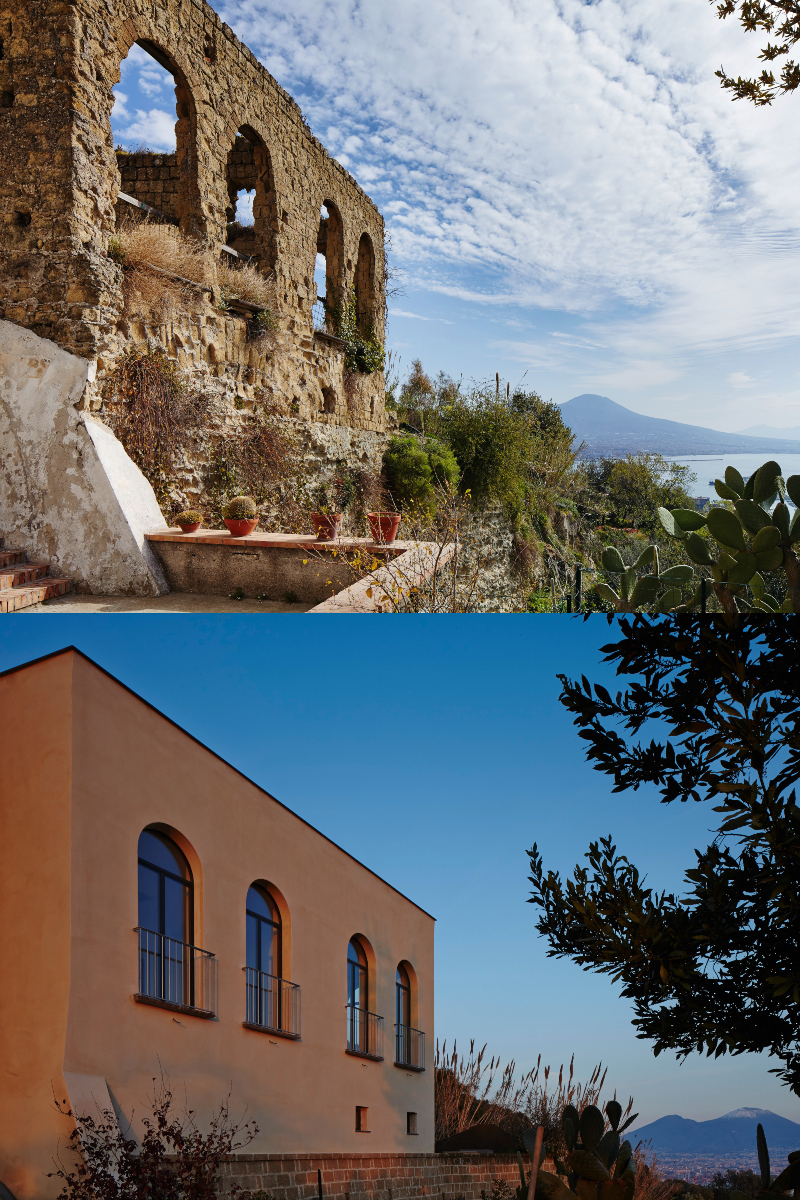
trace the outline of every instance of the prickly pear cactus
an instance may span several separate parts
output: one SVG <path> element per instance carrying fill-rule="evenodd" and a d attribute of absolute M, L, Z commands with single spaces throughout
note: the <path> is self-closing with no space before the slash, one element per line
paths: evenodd
<path fill-rule="evenodd" d="M 788 1166 L 772 1181 L 769 1154 L 762 1124 L 757 1125 L 757 1147 L 762 1187 L 757 1200 L 774 1200 L 775 1196 L 787 1193 L 791 1190 L 800 1188 L 800 1150 L 788 1154 Z M 747 1195 L 737 1189 L 733 1189 L 730 1194 L 731 1200 L 748 1200 Z"/>
<path fill-rule="evenodd" d="M 600 582 L 595 585 L 598 594 L 613 605 L 615 612 L 634 613 L 643 605 L 648 605 L 653 612 L 666 613 L 678 608 L 682 602 L 681 584 L 689 583 L 694 577 L 693 567 L 686 565 L 679 565 L 660 572 L 657 546 L 649 545 L 632 566 L 627 567 L 617 549 L 613 547 L 604 548 L 601 557 L 602 568 L 607 572 L 620 575 L 619 594 L 607 583 Z M 652 572 L 639 577 L 638 572 L 652 565 Z"/>
<path fill-rule="evenodd" d="M 796 548 L 800 540 L 800 476 L 794 475 L 784 482 L 779 464 L 771 461 L 764 464 L 746 483 L 735 467 L 726 467 L 724 480 L 715 480 L 715 489 L 719 497 L 732 503 L 733 509 L 713 507 L 704 515 L 691 510 L 658 510 L 660 520 L 667 533 L 683 543 L 689 559 L 710 569 L 716 594 L 724 611 L 733 612 L 752 607 L 768 612 L 800 612 L 800 561 Z M 767 591 L 761 571 L 785 570 L 788 598 L 781 604 Z M 697 532 L 705 526 L 714 541 L 703 537 Z M 753 597 L 750 602 L 742 595 L 748 584 Z M 701 599 L 696 592 L 689 606 L 696 608 Z M 787 494 L 796 507 L 793 516 L 786 502 Z"/>
<path fill-rule="evenodd" d="M 539 1171 L 536 1184 L 535 1200 L 595 1200 L 632 1200 L 635 1186 L 635 1171 L 632 1148 L 629 1141 L 620 1142 L 620 1135 L 637 1117 L 632 1115 L 620 1128 L 622 1109 L 616 1100 L 606 1104 L 606 1115 L 610 1128 L 605 1130 L 606 1122 L 600 1110 L 591 1104 L 580 1115 L 573 1105 L 566 1106 L 562 1118 L 562 1130 L 567 1148 L 566 1163 L 556 1160 L 556 1175 Z"/>

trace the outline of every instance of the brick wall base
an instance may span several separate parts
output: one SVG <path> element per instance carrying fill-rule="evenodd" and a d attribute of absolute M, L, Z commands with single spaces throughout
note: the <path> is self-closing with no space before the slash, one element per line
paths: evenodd
<path fill-rule="evenodd" d="M 250 1191 L 264 1190 L 277 1200 L 316 1200 L 318 1193 L 318 1168 L 322 1173 L 323 1200 L 422 1200 L 425 1196 L 444 1200 L 479 1200 L 490 1193 L 495 1180 L 505 1179 L 514 1189 L 520 1184 L 518 1162 L 514 1155 L 460 1152 L 433 1154 L 358 1154 L 336 1153 L 322 1155 L 238 1154 L 224 1166 L 223 1190 L 227 1192 L 234 1181 Z M 526 1173 L 530 1170 L 530 1160 L 523 1154 Z M 553 1171 L 553 1164 L 549 1160 L 542 1169 Z"/>

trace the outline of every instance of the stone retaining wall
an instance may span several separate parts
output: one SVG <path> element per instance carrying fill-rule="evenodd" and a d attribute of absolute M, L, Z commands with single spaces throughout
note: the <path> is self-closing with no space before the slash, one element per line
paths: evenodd
<path fill-rule="evenodd" d="M 438 1197 L 442 1200 L 476 1200 L 489 1195 L 495 1180 L 505 1179 L 513 1189 L 519 1186 L 519 1166 L 515 1156 L 461 1152 L 450 1154 L 389 1154 L 259 1155 L 237 1154 L 223 1169 L 223 1191 L 229 1191 L 233 1181 L 251 1191 L 264 1190 L 277 1200 L 316 1200 L 318 1193 L 318 1169 L 322 1172 L 323 1200 L 419 1200 L 425 1197 Z M 542 1169 L 552 1171 L 553 1163 L 547 1160 Z M 530 1168 L 529 1158 L 523 1154 L 526 1173 Z"/>

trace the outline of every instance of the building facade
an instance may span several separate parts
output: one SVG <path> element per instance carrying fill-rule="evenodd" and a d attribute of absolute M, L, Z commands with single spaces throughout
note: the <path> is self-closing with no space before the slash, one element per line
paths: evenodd
<path fill-rule="evenodd" d="M 89 660 L 72 648 L 0 675 L 4 747 L 0 790 L 0 953 L 5 983 L 0 992 L 3 1085 L 0 1091 L 0 1180 L 18 1200 L 36 1200 L 58 1191 L 45 1175 L 71 1130 L 53 1103 L 65 1098 L 76 1112 L 112 1107 L 135 1130 L 160 1075 L 204 1122 L 230 1094 L 231 1113 L 256 1120 L 261 1133 L 248 1149 L 255 1154 L 430 1154 L 434 1147 L 433 1086 L 433 918 Z"/>

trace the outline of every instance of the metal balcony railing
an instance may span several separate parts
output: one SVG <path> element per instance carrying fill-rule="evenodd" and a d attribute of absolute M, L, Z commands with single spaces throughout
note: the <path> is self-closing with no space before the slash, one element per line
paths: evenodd
<path fill-rule="evenodd" d="M 298 985 L 252 968 L 244 968 L 246 984 L 246 1023 L 294 1038 L 300 1038 L 300 989 Z"/>
<path fill-rule="evenodd" d="M 347 1005 L 347 1052 L 379 1060 L 383 1060 L 383 1018 L 353 1005 Z"/>
<path fill-rule="evenodd" d="M 395 1064 L 417 1071 L 425 1071 L 425 1036 L 423 1032 L 406 1025 L 395 1024 Z"/>
<path fill-rule="evenodd" d="M 139 942 L 139 998 L 192 1008 L 213 1015 L 216 986 L 216 957 L 211 953 L 138 926 L 136 930 Z"/>

